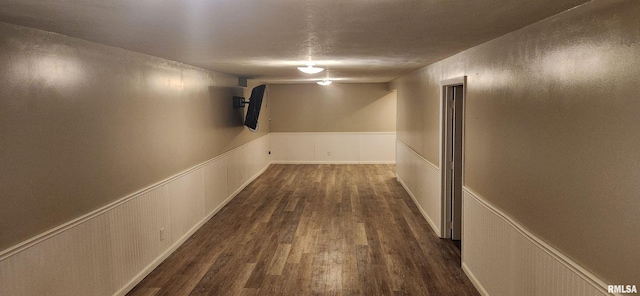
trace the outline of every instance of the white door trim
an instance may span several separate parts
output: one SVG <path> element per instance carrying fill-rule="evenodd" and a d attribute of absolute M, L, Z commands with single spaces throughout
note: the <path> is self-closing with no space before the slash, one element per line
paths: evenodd
<path fill-rule="evenodd" d="M 445 152 L 447 148 L 447 142 L 445 138 L 447 137 L 448 122 L 450 114 L 448 113 L 449 107 L 447 93 L 447 87 L 463 85 L 463 103 L 466 98 L 466 91 L 467 87 L 466 82 L 466 76 L 461 76 L 450 79 L 444 80 L 440 82 L 440 125 L 440 149 L 439 153 L 440 159 L 441 183 L 441 205 L 442 210 L 441 215 L 441 228 L 440 238 L 451 238 L 450 222 L 451 220 L 451 204 L 449 190 L 447 187 L 448 181 L 450 177 L 450 171 L 447 164 L 447 159 Z M 464 124 L 466 104 L 463 104 L 462 117 L 462 132 L 464 136 Z M 462 168 L 464 163 L 464 137 L 462 139 Z M 462 174 L 462 186 L 464 186 L 464 174 Z"/>

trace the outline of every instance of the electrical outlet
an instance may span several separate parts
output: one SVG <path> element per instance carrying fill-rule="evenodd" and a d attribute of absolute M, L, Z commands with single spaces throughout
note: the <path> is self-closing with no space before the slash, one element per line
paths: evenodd
<path fill-rule="evenodd" d="M 162 228 L 160 230 L 160 241 L 164 241 L 165 239 L 165 230 L 166 229 Z"/>
<path fill-rule="evenodd" d="M 331 152 L 329 151 L 327 151 L 327 156 L 330 157 L 331 156 Z"/>
<path fill-rule="evenodd" d="M 244 177 L 244 173 L 241 169 L 240 176 L 242 180 Z"/>

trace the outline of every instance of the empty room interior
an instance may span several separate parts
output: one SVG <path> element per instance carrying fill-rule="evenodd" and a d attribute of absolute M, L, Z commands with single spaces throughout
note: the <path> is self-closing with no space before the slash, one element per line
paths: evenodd
<path fill-rule="evenodd" d="M 640 279 L 640 0 L 479 1 L 445 0 L 275 0 L 271 1 L 131 0 L 0 0 L 0 296 L 73 295 L 608 295 L 636 294 Z"/>

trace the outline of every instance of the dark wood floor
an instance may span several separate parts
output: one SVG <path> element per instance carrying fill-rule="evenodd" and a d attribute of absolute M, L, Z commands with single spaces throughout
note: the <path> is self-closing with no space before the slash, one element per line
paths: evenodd
<path fill-rule="evenodd" d="M 273 165 L 237 196 L 127 295 L 479 295 L 460 268 L 459 251 L 451 241 L 439 239 L 429 227 L 410 198 L 395 178 L 393 165 Z"/>

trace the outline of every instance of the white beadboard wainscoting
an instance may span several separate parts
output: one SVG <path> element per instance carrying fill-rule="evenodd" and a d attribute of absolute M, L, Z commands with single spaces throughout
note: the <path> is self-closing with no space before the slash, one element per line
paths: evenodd
<path fill-rule="evenodd" d="M 208 161 L 121 199 L 100 209 L 67 223 L 0 253 L 0 295 L 14 296 L 53 295 L 124 295 L 167 257 L 241 190 L 270 165 L 269 151 L 270 135 L 266 135 Z"/>
<path fill-rule="evenodd" d="M 396 174 L 398 180 L 412 198 L 414 202 L 435 233 L 440 237 L 441 233 L 441 174 L 439 168 L 425 159 L 416 152 L 401 141 L 397 141 L 397 147 Z"/>
<path fill-rule="evenodd" d="M 488 296 L 519 295 L 535 296 L 572 295 L 606 295 L 606 285 L 596 277 L 528 231 L 508 216 L 489 204 L 468 188 L 463 188 L 463 221 L 462 268 L 482 295 Z M 397 141 L 396 173 L 398 180 L 408 193 L 436 234 L 440 237 L 441 217 L 441 174 L 439 168 L 425 159 L 401 141 Z"/>
<path fill-rule="evenodd" d="M 271 132 L 272 163 L 287 163 L 291 164 L 306 163 L 358 163 L 362 164 L 375 163 L 395 163 L 395 146 L 396 132 L 276 132 Z"/>
<path fill-rule="evenodd" d="M 463 188 L 463 229 L 462 252 L 462 268 L 482 295 L 500 296 L 505 295 L 550 296 L 562 296 L 579 295 L 583 296 L 608 295 L 606 285 L 599 279 L 528 231 L 521 225 L 468 188 Z"/>

